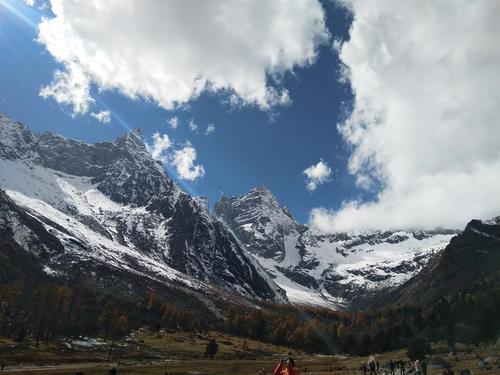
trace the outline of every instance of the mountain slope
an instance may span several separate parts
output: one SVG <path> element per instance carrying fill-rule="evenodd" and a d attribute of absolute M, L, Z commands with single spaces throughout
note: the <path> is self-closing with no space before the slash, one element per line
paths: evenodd
<path fill-rule="evenodd" d="M 418 273 L 429 260 L 446 246 L 456 231 L 442 230 L 430 232 L 417 231 L 413 232 L 404 231 L 326 234 L 298 223 L 286 208 L 281 208 L 272 193 L 264 188 L 256 188 L 245 194 L 230 198 L 224 197 L 215 205 L 214 214 L 226 223 L 264 267 L 278 285 L 286 291 L 289 298 L 292 302 L 343 308 L 355 308 L 362 305 L 375 294 L 389 291 L 400 285 Z"/>
<path fill-rule="evenodd" d="M 0 115 L 0 188 L 4 190 L 0 201 L 9 208 L 0 212 L 3 233 L 26 251 L 35 256 L 42 263 L 46 273 L 68 278 L 75 274 L 90 278 L 103 276 L 103 272 L 119 278 L 128 275 L 166 284 L 181 284 L 200 290 L 215 288 L 247 297 L 278 302 L 286 301 L 279 289 L 226 228 L 209 214 L 201 201 L 186 194 L 167 176 L 161 163 L 152 159 L 138 131 L 130 132 L 113 142 L 88 144 L 47 133 L 39 135 L 31 133 L 25 126 Z"/>
<path fill-rule="evenodd" d="M 393 292 L 383 298 L 378 298 L 375 302 L 374 306 L 384 306 L 395 307 L 404 305 L 423 306 L 432 306 L 440 299 L 461 291 L 472 285 L 500 272 L 500 217 L 488 221 L 472 220 L 462 233 L 452 238 L 448 246 L 418 274 Z"/>

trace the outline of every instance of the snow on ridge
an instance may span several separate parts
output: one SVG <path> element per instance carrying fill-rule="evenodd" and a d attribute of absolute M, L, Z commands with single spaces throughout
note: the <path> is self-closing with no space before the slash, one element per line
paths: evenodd
<path fill-rule="evenodd" d="M 351 298 L 357 298 L 357 294 L 364 294 L 380 290 L 393 288 L 403 283 L 416 274 L 433 256 L 444 248 L 456 233 L 448 230 L 436 230 L 431 232 L 398 230 L 394 231 L 367 231 L 355 233 L 325 233 L 315 228 L 309 228 L 295 221 L 285 208 L 280 207 L 277 200 L 268 189 L 256 188 L 249 192 L 229 198 L 223 197 L 215 209 L 217 215 L 224 218 L 254 256 L 279 286 L 285 289 L 290 300 L 306 304 L 319 299 L 323 304 L 335 307 L 348 305 Z"/>
<path fill-rule="evenodd" d="M 220 233 L 203 199 L 191 197 L 169 178 L 163 166 L 152 158 L 138 132 L 128 133 L 112 142 L 88 144 L 48 133 L 32 134 L 27 127 L 0 116 L 0 134 L 6 134 L 5 139 L 0 139 L 0 186 L 14 202 L 52 234 L 50 247 L 56 246 L 58 251 L 42 261 L 47 273 L 64 272 L 65 266 L 54 262 L 75 258 L 71 264 L 92 259 L 134 273 L 142 273 L 151 279 L 156 274 L 166 280 L 179 280 L 185 284 L 202 285 L 197 280 L 210 280 L 212 287 L 240 293 L 249 297 L 271 299 L 281 298 L 276 286 L 250 256 L 224 232 Z M 32 250 L 29 245 L 41 240 L 38 232 L 26 240 L 25 250 Z M 22 237 L 30 237 L 29 233 L 16 232 Z M 30 223 L 19 222 L 19 226 L 30 227 Z M 9 212 L 1 217 L 9 222 Z M 180 244 L 183 240 L 187 243 L 185 251 Z M 213 263 L 214 256 L 222 261 Z M 228 251 L 235 256 L 225 256 Z M 201 264 L 203 269 L 196 269 Z"/>
<path fill-rule="evenodd" d="M 83 258 L 90 257 L 134 273 L 140 272 L 129 267 L 123 257 L 130 256 L 152 272 L 152 275 L 143 275 L 151 278 L 155 274 L 165 279 L 181 281 L 186 285 L 194 286 L 200 283 L 187 279 L 185 275 L 168 266 L 164 263 L 147 256 L 130 245 L 126 246 L 102 235 L 78 220 L 78 215 L 88 215 L 102 220 L 104 225 L 111 233 L 115 232 L 114 228 L 113 215 L 118 214 L 131 217 L 148 214 L 144 207 L 135 207 L 125 206 L 113 201 L 96 189 L 88 177 L 74 176 L 17 161 L 0 159 L 0 187 L 5 190 L 9 197 L 29 212 L 48 219 L 69 231 L 69 235 L 47 224 L 43 225 L 52 232 L 58 232 L 57 237 L 62 240 L 67 250 L 77 254 L 80 250 L 73 246 L 71 240 L 73 238 L 88 245 L 94 251 L 78 254 Z M 164 219 L 156 230 L 157 239 L 161 239 L 166 233 L 167 226 Z M 47 266 L 46 272 L 55 272 Z"/>
<path fill-rule="evenodd" d="M 77 256 L 81 259 L 90 258 L 119 269 L 123 269 L 135 274 L 165 281 L 179 281 L 188 286 L 202 288 L 203 283 L 187 278 L 186 275 L 168 266 L 164 263 L 154 259 L 137 250 L 132 246 L 125 246 L 92 230 L 72 216 L 57 209 L 44 201 L 28 196 L 16 191 L 6 190 L 7 194 L 20 206 L 37 215 L 48 219 L 59 226 L 64 228 L 66 233 L 48 224 L 44 223 L 45 228 L 53 233 L 57 231 L 57 236 L 64 246 L 66 251 Z M 143 271 L 130 267 L 127 257 L 132 258 L 148 272 Z M 73 246 L 73 238 L 87 245 L 84 252 L 79 246 Z M 46 270 L 50 272 L 54 272 L 49 266 Z"/>

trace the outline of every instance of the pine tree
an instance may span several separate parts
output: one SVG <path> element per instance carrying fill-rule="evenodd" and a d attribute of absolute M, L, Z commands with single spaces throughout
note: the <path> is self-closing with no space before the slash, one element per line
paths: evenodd
<path fill-rule="evenodd" d="M 205 357 L 209 357 L 212 361 L 214 357 L 217 353 L 218 351 L 218 344 L 215 339 L 210 339 L 205 349 Z"/>
<path fill-rule="evenodd" d="M 362 338 L 359 346 L 360 354 L 365 355 L 371 353 L 372 349 L 372 343 L 371 336 L 367 333 L 365 333 Z"/>

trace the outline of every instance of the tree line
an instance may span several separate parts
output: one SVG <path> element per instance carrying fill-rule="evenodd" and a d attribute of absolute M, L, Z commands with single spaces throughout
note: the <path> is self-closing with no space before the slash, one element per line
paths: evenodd
<path fill-rule="evenodd" d="M 57 337 L 100 336 L 114 344 L 115 340 L 142 326 L 149 326 L 153 331 L 170 330 L 203 333 L 213 330 L 290 347 L 309 352 L 325 353 L 340 352 L 363 355 L 411 346 L 415 342 L 424 342 L 446 340 L 452 350 L 455 342 L 476 344 L 480 342 L 496 340 L 500 333 L 500 284 L 497 278 L 474 285 L 469 289 L 425 308 L 405 307 L 384 311 L 337 312 L 328 309 L 285 305 L 262 304 L 258 308 L 246 308 L 234 305 L 226 306 L 223 316 L 217 315 L 207 309 L 202 311 L 197 304 L 190 305 L 175 299 L 166 298 L 157 290 L 151 290 L 127 299 L 119 299 L 111 295 L 100 295 L 78 286 L 53 282 L 41 282 L 35 285 L 28 285 L 20 281 L 0 285 L 0 336 L 9 337 L 22 342 L 29 334 L 38 346 L 41 341 L 48 342 Z"/>

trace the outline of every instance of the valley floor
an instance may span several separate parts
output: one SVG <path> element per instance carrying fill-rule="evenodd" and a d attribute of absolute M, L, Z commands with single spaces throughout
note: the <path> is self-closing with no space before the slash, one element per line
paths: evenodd
<path fill-rule="evenodd" d="M 0 340 L 0 364 L 6 366 L 0 374 L 64 374 L 73 375 L 81 371 L 86 375 L 107 374 L 112 367 L 118 368 L 118 374 L 154 375 L 191 374 L 258 374 L 264 367 L 269 375 L 282 355 L 290 351 L 289 349 L 233 336 L 211 333 L 207 336 L 193 335 L 182 333 L 162 333 L 158 335 L 144 331 L 140 331 L 119 345 L 126 345 L 122 351 L 120 347 L 113 351 L 111 361 L 107 362 L 109 344 L 98 340 L 78 341 L 72 343 L 58 342 L 42 344 L 38 349 L 30 339 L 19 345 L 7 340 Z M 481 347 L 478 354 L 491 359 L 490 365 L 479 369 L 476 359 L 476 351 L 471 348 L 462 348 L 455 358 L 446 357 L 443 347 L 434 345 L 434 355 L 429 364 L 427 375 L 441 375 L 443 371 L 442 363 L 450 363 L 457 375 L 464 369 L 469 369 L 474 375 L 487 375 L 500 374 L 500 353 L 498 344 L 494 347 Z M 359 368 L 362 361 L 366 361 L 368 357 L 342 356 L 308 355 L 291 351 L 301 374 L 328 375 L 336 374 L 341 375 L 361 374 Z M 219 344 L 219 351 L 214 360 L 203 359 L 204 348 L 209 338 L 215 338 Z M 406 360 L 405 352 L 402 350 L 376 355 L 382 365 L 391 360 Z M 121 366 L 116 366 L 121 353 Z M 382 368 L 379 374 L 384 374 L 386 369 Z"/>
<path fill-rule="evenodd" d="M 187 361 L 174 361 L 162 363 L 140 364 L 127 364 L 117 367 L 119 374 L 150 375 L 164 375 L 167 370 L 168 375 L 193 374 L 205 375 L 214 374 L 223 374 L 232 375 L 236 374 L 247 375 L 257 375 L 262 368 L 266 368 L 267 374 L 271 374 L 277 360 L 259 360 L 255 361 L 249 360 L 189 360 Z M 299 364 L 298 369 L 302 375 L 307 375 L 311 373 L 317 375 L 348 375 L 361 374 L 359 363 L 364 358 L 354 357 L 347 358 L 331 357 L 297 357 Z M 107 374 L 112 365 L 92 363 L 81 363 L 79 364 L 63 364 L 55 366 L 41 366 L 37 367 L 27 366 L 3 370 L 2 374 L 61 374 L 73 375 L 80 371 L 87 375 Z M 487 369 L 477 369 L 475 359 L 471 357 L 465 358 L 460 363 L 453 367 L 455 374 L 459 375 L 462 369 L 472 369 L 470 374 L 481 375 L 500 375 L 500 369 L 491 368 Z M 428 368 L 427 375 L 441 375 L 444 370 L 440 368 Z M 387 374 L 384 369 L 379 374 Z"/>

